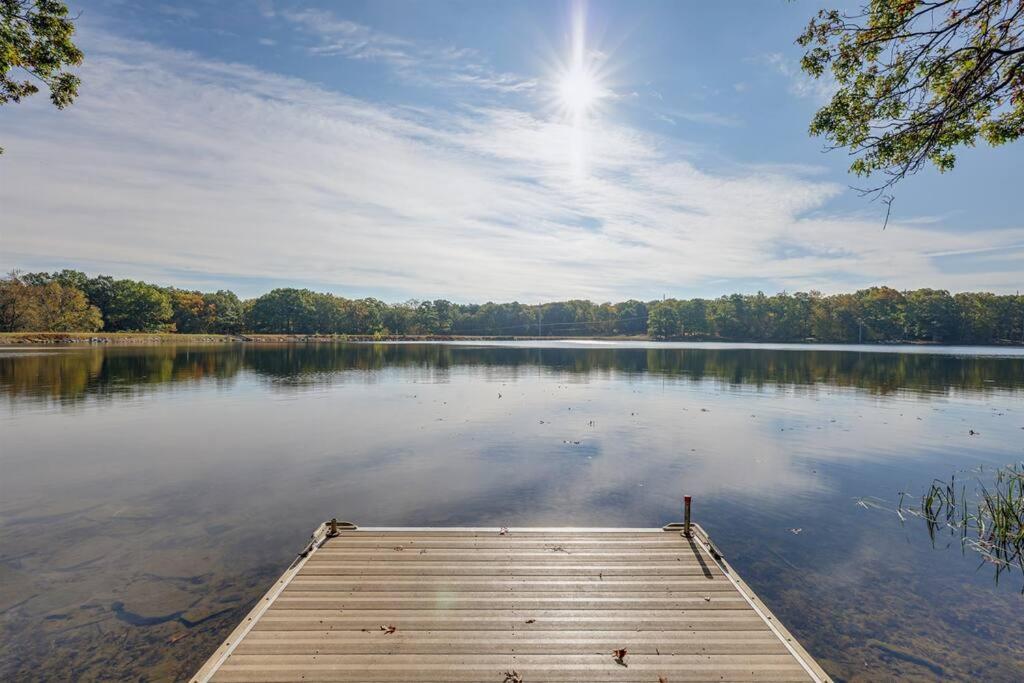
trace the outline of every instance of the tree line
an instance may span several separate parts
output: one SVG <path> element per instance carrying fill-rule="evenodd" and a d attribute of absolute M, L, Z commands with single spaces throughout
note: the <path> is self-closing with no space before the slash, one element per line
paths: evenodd
<path fill-rule="evenodd" d="M 247 301 L 230 291 L 201 292 L 100 275 L 93 278 L 77 270 L 64 270 L 51 273 L 10 273 L 0 281 L 0 331 L 61 332 L 127 331 L 214 334 L 273 333 L 278 334 L 528 336 L 562 337 L 585 336 L 649 336 L 656 339 L 704 339 L 742 341 L 778 341 L 867 342 L 918 341 L 979 344 L 1024 343 L 1024 296 L 980 292 L 951 294 L 945 290 L 923 289 L 900 291 L 887 287 L 874 287 L 847 294 L 824 295 L 818 292 L 743 295 L 737 293 L 713 299 L 674 299 L 596 303 L 583 299 L 536 304 L 506 303 L 460 304 L 441 299 L 388 304 L 376 298 L 351 299 L 307 289 L 279 288 Z"/>

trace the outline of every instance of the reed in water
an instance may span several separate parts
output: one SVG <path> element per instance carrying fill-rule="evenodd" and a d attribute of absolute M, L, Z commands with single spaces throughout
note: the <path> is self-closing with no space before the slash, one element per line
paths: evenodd
<path fill-rule="evenodd" d="M 965 549 L 969 547 L 979 553 L 984 561 L 995 565 L 997 580 L 1000 573 L 1016 565 L 1024 572 L 1024 462 L 996 469 L 994 478 L 987 484 L 977 477 L 973 490 L 969 492 L 967 484 L 957 482 L 955 474 L 948 482 L 936 480 L 922 497 L 919 513 L 925 518 L 933 543 L 937 532 L 948 528 L 952 534 L 958 534 Z"/>

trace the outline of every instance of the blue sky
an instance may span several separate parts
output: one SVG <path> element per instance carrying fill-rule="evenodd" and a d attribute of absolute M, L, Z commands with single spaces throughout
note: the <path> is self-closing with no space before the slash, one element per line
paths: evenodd
<path fill-rule="evenodd" d="M 41 96 L 0 112 L 0 267 L 36 270 L 69 267 L 202 289 L 229 287 L 248 297 L 284 284 L 389 300 L 444 297 L 459 301 L 640 298 L 712 296 L 734 291 L 845 291 L 873 284 L 1014 292 L 1024 279 L 1024 224 L 1016 195 L 1024 152 L 1021 145 L 964 150 L 954 173 L 923 172 L 898 186 L 889 228 L 881 230 L 884 207 L 851 191 L 845 152 L 823 153 L 822 141 L 807 137 L 807 123 L 832 86 L 802 76 L 793 39 L 819 6 L 811 3 L 557 2 L 147 2 L 92 0 L 68 3 L 81 14 L 79 40 L 86 54 L 81 95 L 73 107 L 58 113 Z"/>

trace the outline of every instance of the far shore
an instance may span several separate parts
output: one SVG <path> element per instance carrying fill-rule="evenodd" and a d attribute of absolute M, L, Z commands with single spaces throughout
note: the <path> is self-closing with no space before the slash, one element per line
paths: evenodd
<path fill-rule="evenodd" d="M 357 334 L 344 335 L 252 333 L 231 335 L 215 334 L 153 333 L 137 332 L 0 332 L 0 346 L 85 346 L 118 345 L 124 346 L 174 344 L 197 345 L 244 344 L 278 344 L 398 342 L 461 342 L 484 341 L 554 341 L 559 340 L 625 342 L 693 342 L 749 344 L 753 343 L 776 344 L 825 344 L 831 346 L 880 346 L 895 345 L 940 346 L 946 345 L 939 342 L 892 340 L 884 342 L 822 342 L 812 339 L 780 341 L 769 341 L 754 339 L 724 339 L 695 336 L 669 339 L 654 339 L 647 335 L 617 336 L 570 336 L 564 337 L 460 335 L 389 335 Z M 1024 346 L 1022 342 L 1006 342 L 998 344 L 980 345 L 950 344 L 954 346 L 976 346 L 1017 347 Z"/>

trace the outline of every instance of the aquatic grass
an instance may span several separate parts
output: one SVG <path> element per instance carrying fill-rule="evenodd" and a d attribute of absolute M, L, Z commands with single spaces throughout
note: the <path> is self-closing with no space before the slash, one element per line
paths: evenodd
<path fill-rule="evenodd" d="M 969 492 L 966 483 L 958 483 L 955 474 L 947 482 L 936 479 L 922 497 L 919 510 L 913 512 L 924 518 L 933 544 L 939 531 L 947 528 L 951 534 L 959 535 L 963 549 L 969 547 L 980 554 L 983 562 L 995 565 L 997 581 L 1002 572 L 1017 566 L 1024 572 L 1024 462 L 998 468 L 988 485 L 979 476 L 975 480 L 976 486 Z M 902 518 L 903 498 L 901 494 L 899 509 Z"/>

